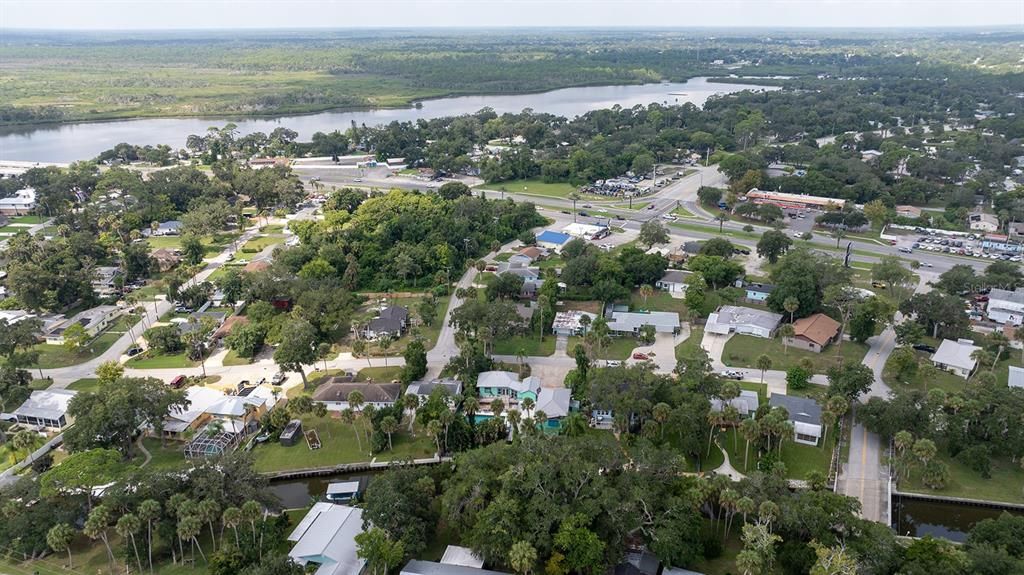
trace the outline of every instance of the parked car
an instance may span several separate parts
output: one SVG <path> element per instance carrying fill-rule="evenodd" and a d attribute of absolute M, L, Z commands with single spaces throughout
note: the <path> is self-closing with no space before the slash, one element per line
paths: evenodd
<path fill-rule="evenodd" d="M 723 370 L 720 374 L 721 377 L 728 379 L 739 380 L 743 380 L 744 376 L 743 372 L 736 370 Z"/>
<path fill-rule="evenodd" d="M 653 204 L 649 204 L 646 209 L 649 210 L 653 210 L 655 207 L 655 205 Z"/>
<path fill-rule="evenodd" d="M 930 345 L 926 344 L 919 343 L 913 345 L 912 348 L 916 350 L 925 352 L 930 353 L 935 353 L 936 348 Z"/>
<path fill-rule="evenodd" d="M 635 352 L 632 356 L 633 359 L 642 361 L 651 359 L 649 357 L 649 356 L 643 353 L 639 352 Z"/>
<path fill-rule="evenodd" d="M 899 250 L 898 251 L 902 253 L 906 253 L 908 254 L 913 252 L 912 248 L 908 247 L 901 247 L 897 249 Z"/>
<path fill-rule="evenodd" d="M 285 380 L 287 376 L 285 372 L 281 372 L 279 371 L 273 376 L 272 381 L 273 385 L 279 385 Z"/>
<path fill-rule="evenodd" d="M 127 357 L 133 357 L 140 354 L 144 351 L 140 346 L 136 346 L 129 348 L 126 352 Z"/>
<path fill-rule="evenodd" d="M 172 379 L 169 385 L 174 389 L 179 389 L 185 385 L 187 379 L 185 375 L 180 375 Z"/>
<path fill-rule="evenodd" d="M 622 361 L 612 360 L 607 360 L 606 362 L 606 366 L 609 367 L 618 367 L 622 365 Z"/>
<path fill-rule="evenodd" d="M 886 287 L 885 283 L 878 281 L 872 281 L 872 287 L 880 289 L 885 289 Z"/>

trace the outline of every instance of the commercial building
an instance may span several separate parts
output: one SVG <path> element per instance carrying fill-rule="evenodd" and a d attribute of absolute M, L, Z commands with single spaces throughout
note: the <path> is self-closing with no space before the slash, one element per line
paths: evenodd
<path fill-rule="evenodd" d="M 825 348 L 839 338 L 840 324 L 831 318 L 821 313 L 817 313 L 808 317 L 800 319 L 793 323 L 794 337 L 786 337 L 786 345 L 795 347 L 816 353 L 820 353 Z"/>
<path fill-rule="evenodd" d="M 567 234 L 557 232 L 550 230 L 545 230 L 536 236 L 537 245 L 557 253 L 561 252 L 562 247 L 573 238 Z"/>
<path fill-rule="evenodd" d="M 1024 290 L 1015 291 L 993 288 L 988 295 L 989 299 L 986 310 L 989 320 L 998 323 L 1019 326 L 1024 322 Z"/>
<path fill-rule="evenodd" d="M 32 391 L 29 398 L 11 414 L 18 423 L 25 425 L 34 426 L 50 431 L 58 432 L 62 430 L 75 421 L 67 415 L 69 402 L 78 392 L 64 389 L 54 389 L 52 390 L 38 390 Z"/>
<path fill-rule="evenodd" d="M 316 502 L 287 539 L 296 545 L 287 553 L 291 559 L 304 567 L 306 573 L 312 573 L 316 575 L 360 575 L 365 565 L 365 560 L 358 557 L 355 538 L 363 532 L 362 509 L 325 502 Z"/>
<path fill-rule="evenodd" d="M 975 351 L 982 349 L 969 339 L 959 339 L 955 341 L 944 339 L 934 354 L 931 359 L 934 365 L 940 369 L 950 372 L 966 379 L 972 373 L 978 361 L 972 357 Z"/>
<path fill-rule="evenodd" d="M 841 199 L 767 191 L 763 191 L 753 188 L 745 196 L 745 200 L 760 204 L 772 204 L 784 209 L 842 209 L 846 204 L 846 200 Z"/>
<path fill-rule="evenodd" d="M 600 239 L 609 235 L 610 231 L 607 226 L 581 223 L 572 223 L 563 228 L 563 233 L 573 237 L 588 240 L 595 240 Z"/>
<path fill-rule="evenodd" d="M 991 232 L 996 232 L 999 228 L 999 223 L 998 218 L 994 215 L 980 212 L 977 212 L 969 214 L 969 228 L 974 231 Z"/>
<path fill-rule="evenodd" d="M 761 310 L 739 306 L 723 305 L 714 313 L 710 314 L 705 328 L 707 332 L 722 335 L 733 333 L 750 335 L 765 338 L 771 338 L 782 319 L 782 315 Z"/>

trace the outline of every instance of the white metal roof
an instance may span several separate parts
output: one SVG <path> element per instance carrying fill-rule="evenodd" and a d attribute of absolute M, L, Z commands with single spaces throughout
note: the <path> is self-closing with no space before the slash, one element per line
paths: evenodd
<path fill-rule="evenodd" d="M 974 345 L 951 340 L 943 340 L 938 349 L 933 355 L 932 360 L 935 363 L 954 367 L 967 370 L 972 370 L 976 364 L 976 360 L 971 357 L 972 353 L 981 348 Z"/>
<path fill-rule="evenodd" d="M 471 549 L 464 547 L 453 545 L 448 545 L 440 562 L 449 565 L 456 565 L 481 569 L 484 563 L 483 559 L 478 557 Z"/>
<path fill-rule="evenodd" d="M 327 495 L 338 494 L 344 494 L 355 493 L 359 491 L 360 481 L 351 481 L 349 482 L 335 482 L 328 485 L 326 492 Z"/>
<path fill-rule="evenodd" d="M 40 390 L 32 391 L 29 398 L 13 412 L 14 415 L 28 417 L 57 420 L 67 412 L 69 402 L 78 392 L 64 389 L 54 389 L 52 390 Z"/>
<path fill-rule="evenodd" d="M 311 509 L 287 539 L 297 543 L 289 553 L 290 557 L 303 564 L 312 562 L 321 566 L 315 571 L 316 575 L 359 575 L 365 562 L 357 556 L 356 536 L 363 532 L 362 521 L 362 510 L 348 506 L 317 502 Z"/>

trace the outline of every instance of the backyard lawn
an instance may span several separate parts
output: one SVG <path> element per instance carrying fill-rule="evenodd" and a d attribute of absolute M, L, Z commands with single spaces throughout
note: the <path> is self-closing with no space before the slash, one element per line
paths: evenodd
<path fill-rule="evenodd" d="M 629 304 L 632 311 L 657 311 L 682 313 L 686 313 L 687 309 L 683 299 L 674 298 L 666 291 L 656 289 L 652 295 L 645 299 L 640 295 L 639 290 L 634 290 L 631 295 Z"/>
<path fill-rule="evenodd" d="M 557 337 L 554 335 L 546 335 L 543 342 L 539 340 L 537 334 L 532 335 L 511 337 L 493 342 L 492 347 L 492 353 L 496 355 L 507 355 L 516 356 L 521 350 L 525 356 L 551 356 L 555 350 L 555 345 Z"/>
<path fill-rule="evenodd" d="M 785 464 L 788 478 L 797 479 L 805 479 L 810 471 L 817 470 L 827 475 L 830 466 L 832 450 L 835 444 L 835 438 L 834 429 L 830 429 L 825 446 L 812 446 L 795 443 L 790 437 L 782 445 L 781 461 Z M 728 452 L 731 464 L 742 473 L 755 470 L 758 458 L 752 446 L 749 454 L 748 467 L 744 468 L 744 454 L 746 443 L 742 436 L 735 437 L 736 431 L 730 428 L 727 432 L 718 434 L 718 444 Z"/>
<path fill-rule="evenodd" d="M 291 447 L 286 447 L 276 442 L 269 442 L 256 446 L 253 451 L 255 459 L 255 470 L 264 472 L 320 467 L 373 460 L 382 461 L 425 458 L 434 456 L 436 448 L 433 439 L 424 434 L 410 437 L 407 424 L 400 425 L 400 431 L 393 436 L 394 450 L 370 454 L 365 435 L 361 436 L 361 447 L 354 434 L 353 426 L 329 415 L 321 419 L 310 414 L 301 416 L 304 430 L 316 429 L 323 446 L 319 450 L 311 451 L 303 440 Z"/>
<path fill-rule="evenodd" d="M 233 232 L 228 233 L 221 233 L 201 238 L 201 242 L 206 256 L 214 255 L 220 252 L 228 245 L 234 241 L 240 234 Z M 182 236 L 167 236 L 147 237 L 146 241 L 152 250 L 163 248 L 172 249 L 180 249 L 182 244 Z"/>
<path fill-rule="evenodd" d="M 387 382 L 400 378 L 403 367 L 399 366 L 390 366 L 386 367 L 367 367 L 358 371 L 356 375 L 356 381 L 364 381 Z"/>
<path fill-rule="evenodd" d="M 906 390 L 919 390 L 926 391 L 933 388 L 942 389 L 948 393 L 963 391 L 967 385 L 966 380 L 949 372 L 938 370 L 933 377 L 924 377 L 920 370 L 912 377 L 898 377 L 893 366 L 891 354 L 883 371 L 883 379 L 888 386 L 895 391 Z M 914 351 L 922 362 L 930 362 L 930 354 Z M 1008 373 L 1008 367 L 1003 367 L 1003 380 L 1004 386 Z M 1000 372 L 997 370 L 997 379 Z M 1001 367 L 1003 362 L 1000 362 Z"/>
<path fill-rule="evenodd" d="M 9 223 L 14 224 L 27 224 L 34 225 L 39 224 L 45 221 L 45 217 L 34 215 L 24 215 L 22 216 L 14 216 L 9 218 Z"/>
<path fill-rule="evenodd" d="M 241 357 L 233 350 L 229 350 L 225 356 L 222 363 L 225 366 L 231 366 L 250 365 L 252 362 L 252 358 Z"/>
<path fill-rule="evenodd" d="M 991 479 L 983 479 L 978 472 L 949 457 L 941 448 L 937 458 L 948 466 L 950 477 L 944 489 L 932 490 L 920 483 L 920 471 L 911 472 L 909 479 L 904 479 L 899 482 L 900 491 L 914 492 L 945 497 L 959 497 L 972 499 L 1024 503 L 1024 471 L 1019 464 L 1006 457 L 992 457 Z"/>
<path fill-rule="evenodd" d="M 127 366 L 138 369 L 184 368 L 189 367 L 195 367 L 198 363 L 188 359 L 185 352 L 169 355 L 156 355 L 150 356 L 149 351 L 129 360 Z"/>
<path fill-rule="evenodd" d="M 282 235 L 262 235 L 251 239 L 241 246 L 240 251 L 244 253 L 258 253 L 269 246 L 283 243 L 286 238 Z"/>
<path fill-rule="evenodd" d="M 802 359 L 809 358 L 814 365 L 814 373 L 825 373 L 831 367 L 838 363 L 837 346 L 833 344 L 820 353 L 814 353 L 789 346 L 788 351 L 779 338 L 768 339 L 745 335 L 735 335 L 725 344 L 722 360 L 727 366 L 735 367 L 756 368 L 756 359 L 763 354 L 769 355 L 773 362 L 771 369 L 785 371 L 798 365 Z M 869 349 L 868 345 L 845 340 L 840 347 L 842 360 L 848 362 L 861 362 Z"/>

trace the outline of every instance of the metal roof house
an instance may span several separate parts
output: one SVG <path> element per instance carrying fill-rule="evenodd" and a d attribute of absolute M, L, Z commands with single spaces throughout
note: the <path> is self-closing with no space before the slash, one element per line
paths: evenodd
<path fill-rule="evenodd" d="M 507 575 L 505 573 L 460 565 L 418 560 L 411 560 L 401 570 L 400 575 Z"/>
<path fill-rule="evenodd" d="M 435 379 L 427 381 L 416 381 L 411 383 L 407 386 L 406 393 L 418 396 L 422 402 L 429 398 L 435 389 L 444 389 L 448 396 L 453 398 L 461 395 L 463 387 L 461 382 L 455 379 L 447 378 L 443 379 Z"/>
<path fill-rule="evenodd" d="M 688 286 L 688 279 L 692 272 L 681 270 L 667 270 L 661 279 L 656 282 L 656 287 L 670 293 L 685 293 Z"/>
<path fill-rule="evenodd" d="M 789 414 L 788 419 L 794 426 L 794 442 L 807 445 L 817 445 L 823 433 L 821 417 L 821 407 L 817 402 L 811 399 L 794 396 L 772 394 L 768 403 L 773 407 L 784 407 Z"/>
<path fill-rule="evenodd" d="M 771 338 L 782 319 L 783 315 L 751 308 L 728 305 L 722 305 L 716 312 L 709 315 L 706 326 L 706 331 L 714 334 L 725 335 L 730 333 L 745 334 L 765 338 Z"/>
<path fill-rule="evenodd" d="M 739 396 L 727 402 L 719 398 L 710 398 L 711 407 L 711 411 L 718 412 L 722 412 L 727 404 L 735 408 L 741 416 L 749 416 L 754 414 L 757 410 L 759 406 L 759 398 L 757 392 L 748 390 L 741 390 Z"/>
<path fill-rule="evenodd" d="M 989 299 L 986 310 L 987 315 L 990 320 L 997 323 L 1019 326 L 1024 322 L 1024 290 L 1015 291 L 993 288 L 988 295 Z"/>
<path fill-rule="evenodd" d="M 362 509 L 329 503 L 319 502 L 314 505 L 287 539 L 296 543 L 288 554 L 293 560 L 306 568 L 305 572 L 317 575 L 357 575 L 362 572 L 366 561 L 357 556 L 356 536 L 363 532 Z"/>
<path fill-rule="evenodd" d="M 976 367 L 977 360 L 972 357 L 973 353 L 981 348 L 975 345 L 971 339 L 959 339 L 955 341 L 944 339 L 934 354 L 931 359 L 934 365 L 940 369 L 948 371 L 966 379 Z"/>
<path fill-rule="evenodd" d="M 680 329 L 680 322 L 678 313 L 653 311 L 647 312 L 630 312 L 613 311 L 607 325 L 610 331 L 620 334 L 638 334 L 643 326 L 652 325 L 657 333 L 678 333 Z"/>
<path fill-rule="evenodd" d="M 53 431 L 60 431 L 73 422 L 73 418 L 69 419 L 67 415 L 68 405 L 77 392 L 72 390 L 58 389 L 32 391 L 29 398 L 11 414 L 17 422 L 25 425 L 36 426 Z"/>

